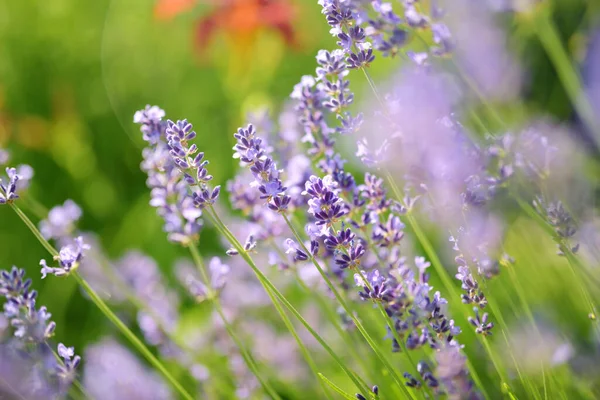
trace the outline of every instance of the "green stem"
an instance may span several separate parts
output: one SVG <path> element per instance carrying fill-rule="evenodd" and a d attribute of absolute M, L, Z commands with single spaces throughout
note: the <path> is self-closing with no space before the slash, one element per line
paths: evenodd
<path fill-rule="evenodd" d="M 385 309 L 381 302 L 374 300 L 375 303 L 386 323 L 388 327 L 394 338 L 400 346 L 403 353 L 407 358 L 413 370 L 410 372 L 415 376 L 419 376 L 418 371 L 417 364 L 413 360 L 406 346 L 405 342 L 400 336 L 394 324 L 394 322 L 388 314 Z M 367 279 L 364 275 L 363 272 L 357 269 L 358 273 L 365 284 L 366 284 L 369 291 L 373 292 L 373 288 Z M 428 394 L 430 398 L 434 398 L 433 394 L 429 386 L 425 384 L 425 389 Z"/>
<path fill-rule="evenodd" d="M 263 379 L 254 360 L 254 358 L 246 348 L 238 337 L 224 313 L 217 295 L 215 294 L 210 286 L 210 279 L 203 260 L 199 252 L 194 243 L 187 246 L 197 268 L 201 274 L 208 292 L 207 296 L 211 301 L 224 324 L 226 330 L 238 348 L 245 362 L 250 370 L 256 377 L 267 394 L 268 393 L 274 399 L 281 399 L 281 398 L 265 379 Z"/>
<path fill-rule="evenodd" d="M 319 343 L 337 363 L 344 372 L 352 381 L 358 390 L 365 393 L 369 392 L 369 387 L 356 376 L 346 365 L 342 360 L 302 316 L 280 291 L 275 287 L 256 265 L 250 255 L 245 251 L 243 246 L 221 220 L 212 206 L 208 208 L 206 215 L 213 223 L 217 229 L 232 245 L 239 253 L 253 271 L 269 296 L 272 302 L 279 300 L 309 332 Z M 272 297 L 277 297 L 277 300 Z"/>
<path fill-rule="evenodd" d="M 594 111 L 582 86 L 581 79 L 577 71 L 563 45 L 551 15 L 550 10 L 546 8 L 537 14 L 533 22 L 535 30 L 545 50 L 554 66 L 563 86 L 573 105 L 586 125 L 593 135 L 597 145 L 600 145 L 600 133 Z"/>
<path fill-rule="evenodd" d="M 331 281 L 323 269 L 311 253 L 304 245 L 302 238 L 285 214 L 282 214 L 283 217 L 299 244 L 310 258 L 313 264 L 317 269 L 338 302 L 341 304 L 345 311 L 353 321 L 357 327 L 357 328 L 377 356 L 390 373 L 394 380 L 403 390 L 408 397 L 412 397 L 412 393 L 408 391 L 403 381 L 397 373 L 395 369 L 381 352 L 374 341 L 365 329 L 362 324 L 354 314 L 335 286 Z"/>
<path fill-rule="evenodd" d="M 83 278 L 75 271 L 70 274 L 89 296 L 92 301 L 100 310 L 121 332 L 143 356 L 147 359 L 150 364 L 160 372 L 167 381 L 187 400 L 192 400 L 193 398 L 170 373 L 166 368 L 139 339 L 110 309 L 106 304 Z M 59 253 L 41 234 L 33 222 L 14 204 L 10 204 L 12 208 L 48 252 L 54 257 L 58 257 Z"/>
<path fill-rule="evenodd" d="M 344 342 L 346 347 L 351 354 L 355 361 L 361 365 L 363 372 L 369 375 L 371 380 L 374 382 L 376 377 L 372 373 L 372 368 L 371 368 L 363 363 L 367 360 L 358 353 L 356 344 L 349 332 L 342 327 L 339 321 L 339 317 L 335 311 L 331 309 L 331 306 L 323 299 L 322 294 L 318 291 L 312 291 L 304 282 L 299 275 L 296 269 L 294 269 L 294 275 L 298 284 L 306 294 L 314 296 L 319 306 L 319 308 L 325 312 L 328 319 Z M 272 239 L 270 243 L 283 260 L 287 257 L 285 254 L 277 244 Z"/>
<path fill-rule="evenodd" d="M 424 250 L 442 282 L 445 288 L 452 298 L 460 298 L 460 297 L 448 275 L 448 274 L 431 243 L 420 227 L 416 220 L 411 214 L 411 210 L 407 211 L 406 218 L 414 233 Z M 467 366 L 474 382 L 482 392 L 485 397 L 490 398 L 476 370 L 472 364 L 469 358 L 467 358 Z M 401 193 L 390 173 L 386 170 L 386 176 L 389 184 L 397 200 L 401 201 L 402 197 Z M 500 377 L 502 377 L 501 371 L 497 371 Z M 464 315 L 463 316 L 463 320 L 465 320 Z"/>
<path fill-rule="evenodd" d="M 42 235 L 35 225 L 22 211 L 18 206 L 13 203 L 10 203 L 10 206 L 30 230 L 47 251 L 54 257 L 58 257 L 59 253 L 54 248 Z"/>
<path fill-rule="evenodd" d="M 188 400 L 193 400 L 193 396 L 188 393 L 183 387 L 171 374 L 161 362 L 125 324 L 114 314 L 106 304 L 93 289 L 76 271 L 70 274 L 88 295 L 92 301 L 100 310 L 121 332 L 130 342 L 148 361 L 154 368 L 160 372 L 163 376 L 176 390 L 183 397 Z"/>

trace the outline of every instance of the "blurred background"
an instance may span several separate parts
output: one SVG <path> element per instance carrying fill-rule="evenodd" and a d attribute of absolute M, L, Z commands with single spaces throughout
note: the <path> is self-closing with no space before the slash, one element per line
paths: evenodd
<path fill-rule="evenodd" d="M 171 119 L 190 119 L 198 133 L 198 144 L 208 156 L 216 182 L 223 184 L 232 176 L 237 164 L 232 158 L 233 131 L 245 121 L 247 113 L 266 106 L 277 113 L 302 75 L 314 73 L 316 51 L 336 46 L 315 0 L 162 0 L 86 1 L 64 0 L 4 0 L 0 2 L 0 147 L 11 151 L 11 164 L 30 164 L 36 172 L 29 193 L 40 203 L 29 208 L 40 213 L 71 198 L 84 209 L 80 229 L 96 233 L 107 255 L 114 260 L 131 248 L 138 249 L 155 258 L 168 279 L 173 279 L 172 265 L 186 251 L 167 242 L 154 209 L 148 206 L 149 195 L 140 166 L 143 143 L 137 126 L 132 123 L 133 113 L 147 104 L 159 104 Z M 38 261 L 48 255 L 8 207 L 0 207 L 0 269 L 9 269 L 13 264 L 25 269 L 40 292 L 40 303 L 47 306 L 57 324 L 56 338 L 80 349 L 113 330 L 93 305 L 85 300 L 71 279 L 40 279 Z M 558 120 L 576 125 L 580 122 L 541 44 L 528 27 L 526 14 L 512 13 L 500 17 L 512 51 L 520 60 L 526 73 L 518 104 L 498 104 L 504 116 L 521 122 L 535 115 L 549 115 Z M 585 73 L 586 57 L 600 13 L 600 0 L 556 0 L 550 3 L 562 40 L 574 60 Z M 380 80 L 399 67 L 400 59 L 386 59 L 374 64 L 373 75 Z M 221 252 L 219 240 L 203 233 L 202 251 L 206 254 Z M 539 301 L 546 301 L 560 312 L 570 310 L 561 306 L 549 287 Z M 358 99 L 366 88 L 358 78 L 353 83 Z M 36 223 L 41 217 L 29 212 Z"/>

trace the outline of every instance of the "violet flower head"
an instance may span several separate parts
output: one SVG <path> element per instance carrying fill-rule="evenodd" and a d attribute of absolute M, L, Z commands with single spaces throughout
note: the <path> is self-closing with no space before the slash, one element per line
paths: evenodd
<path fill-rule="evenodd" d="M 309 197 L 308 203 L 309 207 L 308 211 L 316 220 L 315 224 L 322 227 L 322 233 L 326 234 L 328 229 L 341 219 L 340 218 L 347 214 L 347 207 L 342 199 L 338 195 L 336 189 L 337 183 L 333 181 L 332 177 L 328 175 L 322 179 L 313 175 L 309 179 L 305 184 L 305 189 L 302 194 Z"/>
<path fill-rule="evenodd" d="M 182 120 L 175 122 L 168 120 L 165 132 L 168 143 L 168 147 L 174 162 L 184 175 L 184 181 L 191 187 L 193 203 L 197 208 L 202 209 L 215 203 L 220 193 L 220 185 L 211 190 L 208 186 L 208 182 L 213 178 L 205 167 L 209 164 L 208 160 L 204 160 L 204 152 L 199 152 L 195 144 L 190 145 L 188 142 L 196 137 L 196 132 L 192 130 L 193 126 L 186 120 Z"/>
<path fill-rule="evenodd" d="M 564 255 L 570 253 L 577 253 L 579 249 L 579 244 L 570 243 L 577 232 L 577 226 L 572 216 L 565 208 L 561 201 L 546 203 L 543 198 L 538 196 L 536 200 L 533 203 L 537 211 L 553 229 L 555 233 L 555 240 L 558 246 L 558 255 Z"/>
<path fill-rule="evenodd" d="M 19 195 L 17 194 L 18 184 L 20 177 L 14 168 L 7 168 L 6 170 L 8 177 L 8 181 L 6 184 L 0 177 L 0 205 L 10 203 L 19 198 Z"/>
<path fill-rule="evenodd" d="M 154 259 L 138 251 L 129 251 L 120 258 L 115 266 L 117 274 L 122 280 L 135 294 L 139 299 L 143 301 L 151 312 L 143 311 L 138 311 L 137 320 L 146 341 L 154 345 L 165 345 L 167 341 L 163 328 L 170 331 L 176 327 L 179 316 L 178 311 L 180 300 L 176 292 L 165 285 L 164 277 L 161 273 L 157 263 Z"/>
<path fill-rule="evenodd" d="M 431 370 L 430 365 L 423 361 L 420 361 L 417 365 L 417 371 L 421 379 L 420 380 L 409 373 L 404 373 L 404 378 L 407 379 L 406 384 L 409 387 L 414 388 L 418 388 L 422 387 L 423 382 L 428 386 L 433 389 L 437 389 L 440 385 L 439 381 L 436 378 Z"/>
<path fill-rule="evenodd" d="M 469 322 L 476 328 L 476 333 L 481 334 L 485 336 L 492 335 L 492 330 L 494 326 L 493 322 L 488 322 L 488 317 L 489 317 L 488 313 L 483 313 L 480 317 L 479 310 L 477 307 L 473 308 L 475 314 L 475 318 L 471 317 L 468 318 Z"/>
<path fill-rule="evenodd" d="M 42 277 L 43 280 L 48 274 L 52 274 L 56 276 L 65 276 L 78 268 L 85 251 L 90 249 L 90 246 L 83 241 L 83 237 L 79 236 L 71 243 L 62 247 L 59 252 L 59 256 L 55 258 L 59 262 L 59 267 L 49 267 L 44 258 L 40 261 Z"/>
<path fill-rule="evenodd" d="M 391 283 L 386 277 L 380 274 L 378 270 L 372 270 L 367 273 L 364 270 L 354 274 L 355 285 L 363 289 L 359 292 L 359 296 L 364 300 L 370 299 L 374 301 L 390 301 L 393 297 L 394 286 Z"/>
<path fill-rule="evenodd" d="M 143 134 L 143 139 L 151 144 L 156 144 L 164 134 L 166 123 L 161 120 L 165 117 L 165 112 L 157 106 L 153 106 L 147 105 L 143 110 L 137 111 L 134 115 L 133 122 L 142 125 L 140 129 Z"/>
<path fill-rule="evenodd" d="M 269 153 L 263 140 L 257 136 L 253 125 L 249 124 L 246 128 L 239 128 L 234 135 L 237 142 L 233 149 L 235 151 L 234 158 L 240 158 L 240 164 L 250 170 L 255 180 L 250 185 L 258 189 L 261 199 L 265 200 L 269 208 L 273 211 L 283 213 L 288 209 L 291 199 L 286 193 L 287 188 L 283 184 L 280 178 L 281 171 L 277 169 L 277 165 Z"/>
<path fill-rule="evenodd" d="M 153 111 L 149 115 L 146 110 L 138 111 L 136 121 L 142 125 L 141 129 L 145 136 L 148 131 L 148 146 L 143 151 L 144 160 L 141 165 L 142 170 L 148 174 L 147 185 L 151 190 L 151 198 L 150 205 L 157 208 L 157 214 L 161 216 L 165 222 L 163 229 L 167 232 L 169 241 L 185 245 L 196 240 L 202 225 L 201 215 L 203 211 L 195 206 L 198 200 L 207 198 L 210 202 L 214 191 L 209 192 L 204 188 L 199 188 L 196 199 L 188 193 L 188 181 L 195 181 L 189 172 L 184 180 L 184 174 L 176 164 L 174 158 L 171 153 L 172 149 L 167 143 L 166 130 L 168 124 L 160 120 L 165 112 L 157 110 L 152 107 Z M 181 146 L 177 146 L 176 138 L 173 143 L 176 147 L 175 156 L 178 151 L 183 151 Z"/>
<path fill-rule="evenodd" d="M 16 338 L 24 343 L 31 343 L 40 344 L 49 338 L 53 336 L 56 325 L 53 321 L 50 321 L 51 315 L 44 306 L 37 309 L 36 304 L 37 292 L 31 289 L 31 279 L 25 279 L 25 271 L 14 267 L 9 271 L 0 271 L 0 294 L 7 300 L 4 304 L 4 316 L 10 321 L 10 325 L 15 329 L 14 334 Z"/>
<path fill-rule="evenodd" d="M 53 239 L 65 239 L 70 237 L 73 233 L 75 229 L 75 225 L 82 215 L 81 208 L 73 201 L 69 199 L 65 201 L 63 205 L 56 206 L 50 210 L 46 219 L 41 221 L 40 222 L 39 227 L 43 237 L 48 240 Z"/>
<path fill-rule="evenodd" d="M 57 349 L 58 356 L 63 360 L 59 363 L 57 363 L 56 372 L 59 382 L 59 386 L 63 388 L 68 388 L 76 378 L 77 373 L 77 369 L 81 362 L 81 358 L 79 355 L 75 355 L 73 347 L 67 347 L 60 342 Z"/>
<path fill-rule="evenodd" d="M 459 264 L 458 273 L 454 276 L 463 283 L 462 284 L 461 287 L 466 294 L 461 294 L 462 302 L 466 304 L 475 304 L 484 309 L 487 305 L 487 300 L 484 294 L 479 287 L 478 283 L 472 275 L 468 266 Z M 456 262 L 461 262 L 458 258 Z"/>

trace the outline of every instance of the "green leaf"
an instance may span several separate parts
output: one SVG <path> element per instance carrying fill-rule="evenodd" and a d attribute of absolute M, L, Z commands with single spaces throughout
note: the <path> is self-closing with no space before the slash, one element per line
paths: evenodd
<path fill-rule="evenodd" d="M 322 373 L 319 373 L 318 375 L 320 379 L 330 387 L 336 392 L 346 399 L 349 400 L 356 400 L 356 397 L 348 394 L 332 382 L 325 377 Z"/>

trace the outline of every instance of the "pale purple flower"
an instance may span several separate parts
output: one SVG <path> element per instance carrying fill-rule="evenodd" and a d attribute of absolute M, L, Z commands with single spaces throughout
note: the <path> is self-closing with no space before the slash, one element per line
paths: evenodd
<path fill-rule="evenodd" d="M 19 198 L 19 196 L 17 193 L 18 188 L 18 184 L 20 177 L 16 172 L 15 168 L 7 168 L 6 171 L 9 178 L 6 184 L 0 177 L 0 205 L 9 203 Z"/>
<path fill-rule="evenodd" d="M 65 201 L 63 205 L 56 206 L 49 211 L 47 219 L 40 221 L 39 227 L 41 232 L 45 239 L 64 239 L 68 238 L 73 234 L 76 224 L 82 215 L 81 208 L 73 201 L 69 199 Z"/>
<path fill-rule="evenodd" d="M 218 295 L 225 287 L 230 270 L 230 267 L 222 262 L 221 258 L 217 257 L 212 257 L 208 265 L 210 282 L 203 282 L 200 278 L 198 273 L 195 268 L 185 263 L 179 263 L 177 266 L 177 276 L 179 280 L 186 288 L 191 296 L 193 296 L 199 303 L 210 298 L 209 296 Z"/>
<path fill-rule="evenodd" d="M 79 236 L 73 240 L 73 242 L 62 247 L 59 252 L 59 256 L 55 259 L 59 262 L 59 267 L 49 267 L 44 259 L 40 260 L 42 279 L 46 277 L 48 273 L 57 276 L 63 276 L 67 275 L 78 268 L 81 261 L 84 255 L 84 251 L 89 250 L 90 246 L 83 241 L 83 237 Z"/>
<path fill-rule="evenodd" d="M 184 173 L 176 163 L 177 158 L 180 165 L 190 169 L 199 168 L 194 174 L 201 182 L 210 180 L 209 176 L 204 167 L 207 162 L 202 160 L 202 152 L 191 158 L 191 154 L 198 149 L 193 145 L 188 148 L 185 140 L 181 142 L 187 135 L 179 138 L 179 125 L 173 124 L 170 128 L 170 139 L 173 146 L 168 145 L 166 135 L 167 123 L 161 120 L 164 113 L 154 109 L 149 115 L 147 110 L 142 110 L 136 119 L 142 125 L 141 129 L 149 145 L 142 152 L 144 160 L 141 165 L 142 170 L 148 174 L 147 185 L 151 190 L 151 199 L 150 204 L 157 209 L 157 213 L 165 220 L 164 229 L 170 241 L 186 245 L 196 240 L 202 226 L 201 211 L 197 206 L 204 206 L 213 202 L 219 194 L 218 189 L 210 191 L 205 187 L 200 187 L 191 195 L 188 191 L 189 184 L 195 184 L 195 178 L 187 172 Z M 187 128 L 188 124 L 184 124 L 183 128 Z M 182 145 L 186 147 L 184 151 Z"/>
<path fill-rule="evenodd" d="M 151 144 L 156 144 L 164 134 L 166 123 L 162 120 L 165 116 L 165 112 L 157 106 L 146 105 L 145 109 L 138 111 L 134 114 L 133 122 L 141 125 L 140 129 L 143 134 L 143 139 Z"/>
<path fill-rule="evenodd" d="M 86 362 L 84 366 L 83 377 L 83 384 L 86 391 L 94 398 L 98 400 L 129 400 L 133 398 L 141 400 L 168 400 L 174 398 L 168 387 L 157 373 L 151 371 L 124 347 L 113 339 L 107 338 L 86 348 L 85 355 Z"/>

